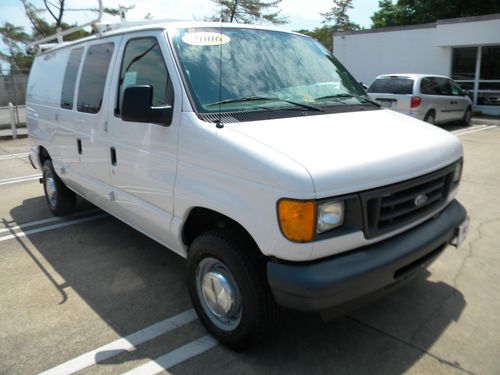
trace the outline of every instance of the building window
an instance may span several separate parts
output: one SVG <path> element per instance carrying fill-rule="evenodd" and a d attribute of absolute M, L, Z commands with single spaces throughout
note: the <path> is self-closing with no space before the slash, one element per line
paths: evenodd
<path fill-rule="evenodd" d="M 500 80 L 500 46 L 483 46 L 481 54 L 481 69 L 480 80 Z"/>
<path fill-rule="evenodd" d="M 475 78 L 476 63 L 477 57 L 477 47 L 468 47 L 464 48 L 453 48 L 452 77 L 455 80 L 474 80 Z"/>
<path fill-rule="evenodd" d="M 479 85 L 477 103 L 478 105 L 493 106 L 500 106 L 500 46 L 483 46 L 481 49 L 481 63 Z"/>

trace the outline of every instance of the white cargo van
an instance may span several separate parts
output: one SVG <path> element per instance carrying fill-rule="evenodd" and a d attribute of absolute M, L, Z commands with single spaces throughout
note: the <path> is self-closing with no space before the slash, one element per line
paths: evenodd
<path fill-rule="evenodd" d="M 240 348 L 256 343 L 279 325 L 283 307 L 326 315 L 394 289 L 433 261 L 450 243 L 458 245 L 463 239 L 468 221 L 465 209 L 455 200 L 462 170 L 462 145 L 453 134 L 381 107 L 370 100 L 360 85 L 326 49 L 309 37 L 272 28 L 246 25 L 172 22 L 119 27 L 82 40 L 55 45 L 37 54 L 29 79 L 27 98 L 27 116 L 33 164 L 43 171 L 43 184 L 49 207 L 55 215 L 66 215 L 74 210 L 76 193 L 187 259 L 187 278 L 191 299 L 201 321 L 214 336 L 229 347 Z"/>

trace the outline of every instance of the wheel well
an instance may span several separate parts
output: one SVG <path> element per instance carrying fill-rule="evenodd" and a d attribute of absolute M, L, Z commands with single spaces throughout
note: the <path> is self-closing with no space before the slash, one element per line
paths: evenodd
<path fill-rule="evenodd" d="M 251 235 L 248 232 L 243 226 L 234 220 L 224 215 L 210 209 L 199 207 L 192 209 L 182 229 L 182 239 L 185 245 L 189 247 L 196 237 L 205 232 L 216 229 L 221 229 L 230 231 L 246 239 L 256 246 L 257 246 Z"/>
<path fill-rule="evenodd" d="M 51 160 L 50 154 L 48 152 L 43 146 L 40 146 L 39 149 L 38 157 L 40 162 L 40 167 L 41 165 L 42 167 L 46 160 Z"/>

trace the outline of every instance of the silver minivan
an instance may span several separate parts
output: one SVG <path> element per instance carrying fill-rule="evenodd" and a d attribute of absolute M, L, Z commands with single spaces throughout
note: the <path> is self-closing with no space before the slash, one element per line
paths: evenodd
<path fill-rule="evenodd" d="M 464 125 L 470 125 L 472 110 L 472 102 L 467 93 L 463 90 L 449 77 L 444 76 L 421 74 L 388 74 L 378 76 L 368 89 L 369 96 L 378 102 L 384 107 L 403 113 L 432 124 L 444 123 L 454 121 L 462 121 Z"/>

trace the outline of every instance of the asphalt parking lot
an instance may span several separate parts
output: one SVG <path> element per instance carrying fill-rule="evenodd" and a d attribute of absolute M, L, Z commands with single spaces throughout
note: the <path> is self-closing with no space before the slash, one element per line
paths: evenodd
<path fill-rule="evenodd" d="M 385 298 L 348 315 L 325 324 L 318 316 L 287 312 L 282 331 L 266 343 L 242 353 L 235 353 L 217 344 L 196 319 L 188 297 L 182 259 L 133 229 L 82 201 L 77 215 L 62 219 L 53 217 L 47 209 L 38 172 L 27 162 L 27 139 L 0 141 L 0 374 L 31 374 L 45 371 L 49 374 L 79 373 L 86 374 L 156 373 L 164 371 L 175 374 L 211 373 L 386 374 L 500 374 L 500 126 L 477 124 L 469 128 L 447 127 L 461 138 L 465 151 L 465 166 L 459 199 L 469 211 L 471 226 L 467 240 L 458 250 L 450 246 L 429 269 L 404 288 Z"/>

